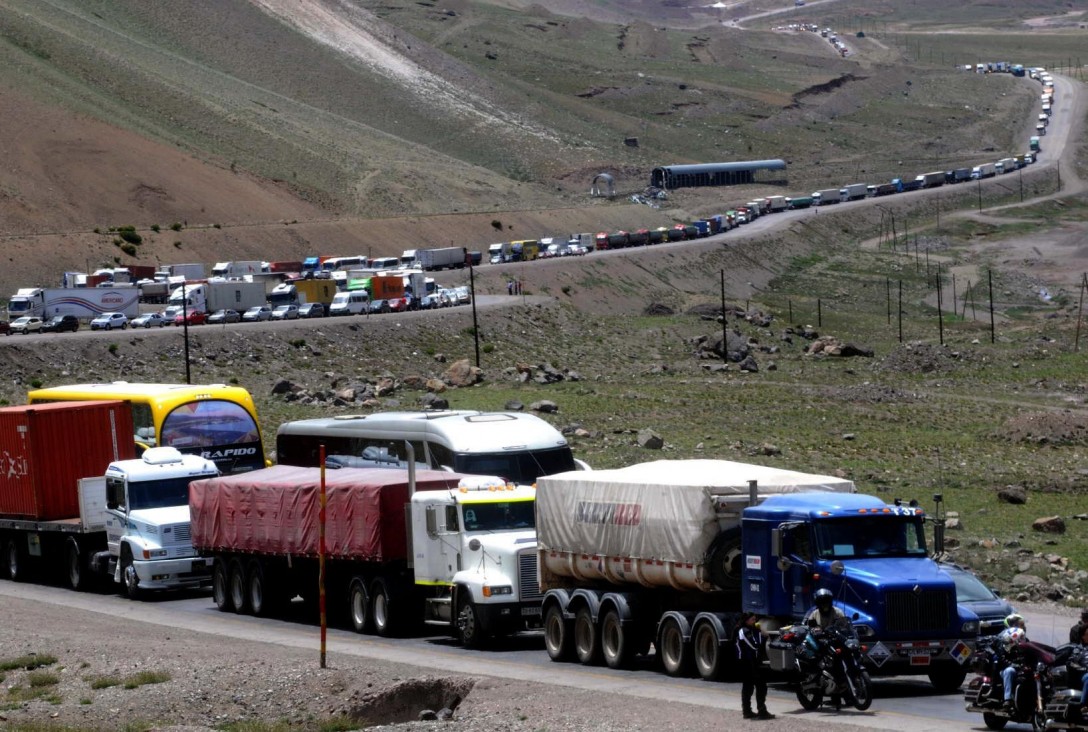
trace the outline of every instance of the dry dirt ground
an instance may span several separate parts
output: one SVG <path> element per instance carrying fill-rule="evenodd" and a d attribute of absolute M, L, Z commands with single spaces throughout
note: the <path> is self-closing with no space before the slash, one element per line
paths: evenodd
<path fill-rule="evenodd" d="M 32 672 L 22 669 L 2 672 L 9 701 L 40 693 L 40 697 L 5 703 L 0 711 L 0 727 L 44 729 L 48 724 L 83 730 L 145 729 L 197 731 L 259 721 L 291 723 L 294 729 L 320 729 L 321 723 L 337 719 L 336 730 L 361 728 L 517 732 L 671 729 L 710 732 L 725 729 L 748 729 L 835 732 L 859 727 L 828 724 L 828 714 L 800 715 L 796 703 L 773 702 L 770 707 L 780 715 L 774 722 L 746 722 L 740 718 L 737 685 L 722 685 L 722 708 L 704 707 L 490 677 L 422 672 L 417 668 L 330 652 L 326 669 L 320 669 L 316 652 L 125 621 L 120 633 L 115 617 L 5 596 L 4 622 L 0 628 L 0 662 L 26 656 L 53 656 L 56 661 Z M 452 706 L 457 697 L 463 698 L 450 722 L 418 722 L 419 711 Z M 140 672 L 159 675 L 161 682 L 124 688 Z M 878 715 L 873 715 L 873 729 L 883 726 Z M 100 689 L 104 679 L 117 683 Z"/>

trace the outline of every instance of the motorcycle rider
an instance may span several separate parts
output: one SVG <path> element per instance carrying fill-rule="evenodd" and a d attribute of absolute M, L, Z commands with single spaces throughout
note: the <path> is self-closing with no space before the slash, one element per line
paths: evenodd
<path fill-rule="evenodd" d="M 814 594 L 814 607 L 807 612 L 802 622 L 811 628 L 826 629 L 834 624 L 836 620 L 845 618 L 843 611 L 833 606 L 833 594 L 828 588 L 822 588 Z"/>
<path fill-rule="evenodd" d="M 833 605 L 833 594 L 828 588 L 820 588 L 814 595 L 814 607 L 807 612 L 803 619 L 803 623 L 810 628 L 809 639 L 814 647 L 810 649 L 814 657 L 825 651 L 821 631 L 830 627 L 840 620 L 845 618 L 843 611 Z M 829 702 L 837 709 L 841 708 L 841 698 L 837 695 L 830 695 Z"/>
<path fill-rule="evenodd" d="M 1088 626 L 1088 608 L 1084 608 L 1081 612 L 1079 621 L 1071 627 L 1069 635 L 1069 643 L 1076 644 L 1082 643 L 1083 632 Z"/>
<path fill-rule="evenodd" d="M 1004 618 L 1005 629 L 999 634 L 998 639 L 1007 664 L 1001 671 L 1001 675 L 1003 682 L 1003 694 L 1005 712 L 1014 712 L 1013 687 L 1017 669 L 1016 662 L 1020 654 L 1020 646 L 1027 641 L 1025 620 L 1021 615 L 1014 613 Z"/>

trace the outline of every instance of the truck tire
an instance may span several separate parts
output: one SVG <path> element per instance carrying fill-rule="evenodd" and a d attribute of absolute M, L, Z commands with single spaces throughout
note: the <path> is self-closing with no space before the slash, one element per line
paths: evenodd
<path fill-rule="evenodd" d="M 213 590 L 213 601 L 219 611 L 224 612 L 229 612 L 233 611 L 233 607 L 230 596 L 229 581 L 229 573 L 228 564 L 225 557 L 216 557 L 213 572 L 212 586 Z"/>
<path fill-rule="evenodd" d="M 253 615 L 262 617 L 268 614 L 273 604 L 266 585 L 262 564 L 257 560 L 252 560 L 248 565 L 245 577 L 247 602 Z"/>
<path fill-rule="evenodd" d="M 379 577 L 372 582 L 370 590 L 371 604 L 371 617 L 375 633 L 382 637 L 393 637 L 396 632 L 397 624 L 394 616 L 395 606 L 388 582 L 383 578 Z"/>
<path fill-rule="evenodd" d="M 929 672 L 928 677 L 934 688 L 940 693 L 951 693 L 960 688 L 966 677 L 968 669 L 958 666 L 946 665 L 935 668 Z"/>
<path fill-rule="evenodd" d="M 66 543 L 66 558 L 67 578 L 70 588 L 76 591 L 84 591 L 90 588 L 91 583 L 90 568 L 86 566 L 83 554 L 77 540 L 70 536 Z"/>
<path fill-rule="evenodd" d="M 739 591 L 741 585 L 742 571 L 741 536 L 740 528 L 733 528 L 718 535 L 711 544 L 707 552 L 706 561 L 708 574 L 712 582 L 720 589 L 727 591 Z"/>
<path fill-rule="evenodd" d="M 601 654 L 606 665 L 613 669 L 620 669 L 628 667 L 634 655 L 632 632 L 624 628 L 618 612 L 614 609 L 610 609 L 605 614 L 600 623 L 600 636 Z"/>
<path fill-rule="evenodd" d="M 371 598 L 366 588 L 366 584 L 363 578 L 356 576 L 351 579 L 348 593 L 349 615 L 352 626 L 356 633 L 369 634 L 373 632 L 373 626 L 371 614 Z"/>
<path fill-rule="evenodd" d="M 692 659 L 692 653 L 689 644 L 685 641 L 682 628 L 674 618 L 667 618 L 662 622 L 656 645 L 657 654 L 666 673 L 670 676 L 676 677 L 689 676 Z"/>
<path fill-rule="evenodd" d="M 693 631 L 691 644 L 693 661 L 696 671 L 703 680 L 714 681 L 720 679 L 724 673 L 725 667 L 725 660 L 723 650 L 723 640 L 712 622 L 702 622 Z"/>
<path fill-rule="evenodd" d="M 250 610 L 248 601 L 245 571 L 241 559 L 235 558 L 230 561 L 228 568 L 228 584 L 230 600 L 234 610 L 237 614 L 247 614 Z"/>
<path fill-rule="evenodd" d="M 121 547 L 120 568 L 120 576 L 123 589 L 127 597 L 131 600 L 138 600 L 142 598 L 143 593 L 139 585 L 139 579 L 134 566 L 131 548 L 126 544 Z"/>
<path fill-rule="evenodd" d="M 573 640 L 573 630 L 570 623 L 565 619 L 562 610 L 557 603 L 553 603 L 545 610 L 543 622 L 544 636 L 547 653 L 552 661 L 559 662 L 567 662 L 573 659 L 574 655 Z"/>
<path fill-rule="evenodd" d="M 457 635 L 463 647 L 471 649 L 478 649 L 485 643 L 486 635 L 478 611 L 468 592 L 464 590 L 464 594 L 458 597 L 456 621 Z"/>
<path fill-rule="evenodd" d="M 575 652 L 580 663 L 584 665 L 599 665 L 601 658 L 601 648 L 599 628 L 593 620 L 591 611 L 588 606 L 583 606 L 576 612 L 573 631 Z"/>

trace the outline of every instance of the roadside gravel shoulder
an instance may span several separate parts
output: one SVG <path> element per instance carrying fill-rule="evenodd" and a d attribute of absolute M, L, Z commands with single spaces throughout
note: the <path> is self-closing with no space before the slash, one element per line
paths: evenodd
<path fill-rule="evenodd" d="M 871 722 L 872 728 L 887 728 L 889 720 L 872 715 L 848 725 L 828 724 L 830 716 L 809 714 L 803 719 L 792 716 L 793 709 L 774 709 L 780 716 L 772 722 L 746 722 L 734 709 L 719 709 L 484 676 L 457 676 L 410 666 L 330 653 L 327 669 L 320 669 L 315 652 L 115 618 L 102 613 L 3 596 L 4 623 L 0 624 L 1 661 L 31 654 L 55 656 L 56 662 L 37 670 L 38 677 L 54 675 L 57 683 L 34 687 L 32 673 L 22 669 L 3 672 L 3 686 L 8 698 L 0 701 L 0 727 L 7 729 L 53 728 L 89 730 L 140 729 L 174 730 L 237 729 L 317 729 L 334 719 L 340 728 L 374 728 L 378 729 L 536 732 L 544 730 L 689 730 L 693 732 L 728 729 L 798 730 L 855 730 Z M 461 699 L 450 721 L 417 721 L 421 709 L 438 710 Z M 166 676 L 164 681 L 125 688 L 141 672 Z M 736 697 L 738 688 L 723 684 L 723 697 Z M 18 702 L 18 697 L 41 689 L 42 697 Z M 105 688 L 93 688 L 104 679 L 121 682 Z"/>

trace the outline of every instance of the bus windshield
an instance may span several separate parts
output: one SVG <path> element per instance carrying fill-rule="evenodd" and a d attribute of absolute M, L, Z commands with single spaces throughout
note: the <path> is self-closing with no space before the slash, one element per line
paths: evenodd
<path fill-rule="evenodd" d="M 468 532 L 485 531 L 502 531 L 532 529 L 535 525 L 534 501 L 529 500 L 524 501 L 473 503 L 465 504 L 462 509 L 464 530 Z"/>
<path fill-rule="evenodd" d="M 222 474 L 234 474 L 265 467 L 264 450 L 251 396 L 244 388 L 226 385 L 194 385 L 115 382 L 52 387 L 32 391 L 27 395 L 30 403 L 91 400 L 123 400 L 131 404 L 138 455 L 147 447 L 164 446 L 174 447 L 184 453 L 197 454 L 215 462 Z"/>
<path fill-rule="evenodd" d="M 551 475 L 577 469 L 569 446 L 551 449 L 509 453 L 463 454 L 455 454 L 453 468 L 456 472 L 479 475 L 495 475 L 513 483 L 527 485 L 533 484 L 540 476 Z"/>
<path fill-rule="evenodd" d="M 919 516 L 894 516 L 880 517 L 874 516 L 865 518 L 853 517 L 846 519 L 831 519 L 814 522 L 818 556 L 822 559 L 840 559 L 927 556 L 923 519 Z"/>

